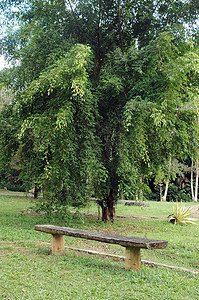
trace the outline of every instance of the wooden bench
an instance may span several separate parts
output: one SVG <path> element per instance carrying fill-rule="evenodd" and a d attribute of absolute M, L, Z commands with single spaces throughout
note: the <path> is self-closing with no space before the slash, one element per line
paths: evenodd
<path fill-rule="evenodd" d="M 52 234 L 52 253 L 56 254 L 60 253 L 64 251 L 64 235 L 92 240 L 98 241 L 106 243 L 117 244 L 122 246 L 126 248 L 125 265 L 125 269 L 131 268 L 137 271 L 140 269 L 141 263 L 141 253 L 140 248 L 149 249 L 162 249 L 167 247 L 168 241 L 161 240 L 157 240 L 145 238 L 128 236 L 121 235 L 117 235 L 94 232 L 86 230 L 75 229 L 67 227 L 62 227 L 50 225 L 36 225 L 35 230 L 44 232 Z"/>

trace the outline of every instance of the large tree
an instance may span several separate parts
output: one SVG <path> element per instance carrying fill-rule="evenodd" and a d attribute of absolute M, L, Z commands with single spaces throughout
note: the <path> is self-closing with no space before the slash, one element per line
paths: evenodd
<path fill-rule="evenodd" d="M 10 85 L 19 92 L 12 112 L 19 116 L 21 124 L 17 129 L 17 141 L 23 164 L 23 178 L 28 183 L 42 185 L 45 191 L 46 207 L 53 209 L 55 204 L 63 205 L 68 202 L 81 203 L 92 195 L 99 197 L 103 213 L 102 219 L 114 218 L 114 205 L 119 195 L 123 193 L 127 197 L 142 195 L 145 179 L 156 172 L 161 164 L 172 157 L 176 158 L 188 155 L 188 151 L 191 133 L 197 126 L 194 112 L 188 108 L 188 103 L 193 103 L 197 97 L 198 55 L 192 48 L 192 44 L 186 41 L 182 30 L 183 22 L 190 25 L 194 22 L 198 8 L 197 2 L 191 1 L 100 1 L 79 1 L 26 1 L 20 1 L 15 14 L 20 22 L 17 28 L 2 39 L 2 48 L 9 58 L 18 61 L 18 66 L 13 69 L 10 77 Z M 160 33 L 166 29 L 173 33 Z"/>

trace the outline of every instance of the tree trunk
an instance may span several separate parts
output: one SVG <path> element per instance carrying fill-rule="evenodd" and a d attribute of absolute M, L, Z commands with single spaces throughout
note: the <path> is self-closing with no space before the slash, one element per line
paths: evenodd
<path fill-rule="evenodd" d="M 194 176 L 194 165 L 193 160 L 192 158 L 191 171 L 191 191 L 192 201 L 194 202 L 195 201 L 194 190 L 194 186 L 193 182 Z"/>
<path fill-rule="evenodd" d="M 199 172 L 199 149 L 197 149 L 196 165 L 196 173 L 195 188 L 195 193 L 194 202 L 197 202 L 198 198 L 198 188 Z M 199 119 L 197 116 L 197 122 L 199 125 Z"/>
<path fill-rule="evenodd" d="M 37 187 L 37 184 L 35 184 L 34 191 L 34 199 L 38 198 L 38 193 L 39 191 Z"/>
<path fill-rule="evenodd" d="M 97 202 L 100 207 L 101 207 L 102 211 L 102 221 L 110 221 L 108 220 L 114 221 L 115 215 L 115 197 L 113 191 L 113 189 L 111 189 L 109 194 L 107 198 L 104 200 L 100 200 Z"/>
<path fill-rule="evenodd" d="M 139 194 L 138 201 L 144 202 L 143 201 L 143 192 L 142 185 L 143 181 L 141 176 L 140 181 L 140 185 Z"/>
<path fill-rule="evenodd" d="M 162 184 L 159 185 L 160 195 L 160 201 L 162 201 Z"/>
<path fill-rule="evenodd" d="M 198 186 L 199 172 L 199 167 L 198 158 L 197 156 L 196 163 L 196 176 L 195 189 L 195 193 L 194 202 L 197 202 L 198 196 Z"/>
<path fill-rule="evenodd" d="M 166 202 L 167 194 L 168 194 L 169 182 L 169 178 L 166 182 L 165 190 L 164 195 L 161 200 L 162 202 Z"/>
<path fill-rule="evenodd" d="M 109 220 L 114 221 L 115 215 L 115 198 L 113 189 L 111 189 L 110 192 L 109 196 L 108 196 L 106 201 L 107 209 L 107 218 L 109 218 L 105 220 Z"/>
<path fill-rule="evenodd" d="M 171 169 L 172 160 L 172 156 L 170 154 L 169 164 L 168 173 L 168 177 L 166 183 L 165 189 L 164 196 L 163 196 L 161 201 L 164 202 L 166 202 L 168 191 L 169 185 L 169 181 Z"/>

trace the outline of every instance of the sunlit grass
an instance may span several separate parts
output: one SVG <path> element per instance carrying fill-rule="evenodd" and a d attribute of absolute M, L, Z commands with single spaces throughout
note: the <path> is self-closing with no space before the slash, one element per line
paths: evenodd
<path fill-rule="evenodd" d="M 124 262 L 119 259 L 108 258 L 103 256 L 95 256 L 66 249 L 65 255 L 56 257 L 50 254 L 51 235 L 35 231 L 34 224 L 52 224 L 105 232 L 169 240 L 168 248 L 154 251 L 148 250 L 142 250 L 142 259 L 184 267 L 194 270 L 199 270 L 199 247 L 198 224 L 185 226 L 181 225 L 175 226 L 169 223 L 167 217 L 172 211 L 171 204 L 150 202 L 150 207 L 134 207 L 117 204 L 117 215 L 129 216 L 124 218 L 117 218 L 113 224 L 97 221 L 97 205 L 93 202 L 90 207 L 83 210 L 94 214 L 91 216 L 79 216 L 69 214 L 64 217 L 53 215 L 49 218 L 44 215 L 33 216 L 19 212 L 30 207 L 32 200 L 22 197 L 0 196 L 0 294 L 3 299 L 199 299 L 198 282 L 199 276 L 191 273 L 159 267 L 150 268 L 142 265 L 140 272 L 124 271 Z M 111 245 L 77 238 L 65 237 L 65 244 L 71 247 L 87 249 L 119 255 L 124 255 L 124 248 L 117 245 Z M 146 218 L 133 218 L 141 216 Z"/>

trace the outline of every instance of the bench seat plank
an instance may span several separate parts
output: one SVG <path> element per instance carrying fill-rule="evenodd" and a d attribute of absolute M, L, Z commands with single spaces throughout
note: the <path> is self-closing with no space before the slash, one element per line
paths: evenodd
<path fill-rule="evenodd" d="M 45 232 L 54 235 L 65 235 L 69 236 L 76 237 L 103 242 L 112 244 L 116 244 L 120 245 L 124 247 L 140 248 L 151 249 L 162 249 L 167 247 L 168 241 L 160 240 L 149 239 L 140 237 L 136 237 L 120 235 L 116 235 L 96 232 L 94 232 L 86 230 L 75 229 L 67 227 L 62 227 L 51 225 L 35 225 L 35 230 Z"/>

